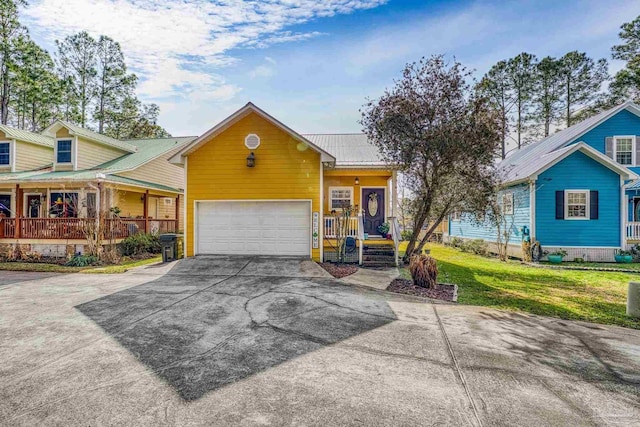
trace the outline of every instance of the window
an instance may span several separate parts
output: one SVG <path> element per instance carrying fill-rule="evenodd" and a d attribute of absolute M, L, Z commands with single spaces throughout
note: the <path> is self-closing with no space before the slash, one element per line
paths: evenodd
<path fill-rule="evenodd" d="M 504 193 L 502 196 L 502 214 L 505 215 L 513 215 L 514 213 L 514 196 L 512 192 L 508 192 L 510 193 Z"/>
<path fill-rule="evenodd" d="M 3 142 L 1 143 L 0 144 L 0 166 L 9 166 L 10 164 L 10 143 L 8 142 Z"/>
<path fill-rule="evenodd" d="M 589 191 L 585 190 L 565 190 L 565 219 L 589 219 Z"/>
<path fill-rule="evenodd" d="M 330 199 L 330 206 L 329 206 L 331 210 L 339 210 L 353 205 L 353 187 L 329 187 Z"/>
<path fill-rule="evenodd" d="M 628 136 L 622 137 L 614 137 L 614 147 L 615 159 L 619 164 L 626 165 L 634 165 L 634 145 L 633 141 L 634 137 Z"/>
<path fill-rule="evenodd" d="M 49 210 L 49 214 L 58 217 L 78 217 L 78 193 L 64 192 L 51 192 Z"/>
<path fill-rule="evenodd" d="M 453 211 L 451 215 L 451 220 L 454 221 L 460 221 L 461 219 L 461 212 L 457 211 Z"/>
<path fill-rule="evenodd" d="M 96 205 L 97 205 L 96 200 L 97 202 L 96 193 L 87 193 L 86 196 L 87 218 L 96 218 L 97 214 Z"/>
<path fill-rule="evenodd" d="M 57 143 L 57 154 L 56 163 L 72 163 L 72 140 L 58 140 Z"/>
<path fill-rule="evenodd" d="M 11 195 L 9 194 L 0 194 L 0 218 L 3 217 L 11 217 Z"/>

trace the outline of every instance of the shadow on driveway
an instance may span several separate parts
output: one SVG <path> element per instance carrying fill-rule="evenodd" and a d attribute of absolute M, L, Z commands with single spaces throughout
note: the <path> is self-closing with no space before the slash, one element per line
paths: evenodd
<path fill-rule="evenodd" d="M 156 280 L 75 307 L 99 325 L 153 371 L 173 387 L 184 400 L 195 400 L 209 392 L 328 345 L 356 336 L 397 320 L 394 313 L 383 298 L 345 286 L 325 276 L 315 264 L 293 259 L 207 257 L 183 260 L 166 275 Z M 268 275 L 259 275 L 262 270 Z"/>

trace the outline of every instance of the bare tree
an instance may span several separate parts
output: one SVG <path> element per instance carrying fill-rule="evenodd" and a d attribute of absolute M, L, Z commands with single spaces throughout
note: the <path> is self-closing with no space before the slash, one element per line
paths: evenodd
<path fill-rule="evenodd" d="M 406 263 L 415 252 L 419 253 L 440 222 L 456 209 L 485 209 L 496 183 L 495 159 L 499 154 L 502 124 L 500 114 L 486 98 L 474 95 L 466 81 L 471 75 L 461 63 L 447 64 L 442 56 L 435 56 L 406 66 L 401 80 L 397 81 L 394 88 L 387 90 L 378 100 L 369 100 L 363 108 L 361 124 L 368 137 L 377 147 L 385 161 L 397 168 L 405 177 L 407 187 L 416 199 L 412 204 L 413 232 L 408 244 L 404 259 Z M 425 224 L 432 224 L 419 242 L 419 233 Z"/>

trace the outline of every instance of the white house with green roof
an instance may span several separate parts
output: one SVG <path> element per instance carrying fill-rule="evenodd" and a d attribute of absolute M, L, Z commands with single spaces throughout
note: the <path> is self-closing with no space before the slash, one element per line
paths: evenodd
<path fill-rule="evenodd" d="M 114 139 L 63 121 L 57 121 L 40 133 L 35 133 L 0 125 L 0 245 L 22 244 L 25 250 L 38 252 L 46 256 L 83 250 L 87 222 L 96 220 L 97 212 L 103 212 L 109 239 L 117 241 L 135 232 L 174 232 L 182 229 L 183 218 L 181 196 L 184 190 L 184 173 L 182 167 L 169 163 L 168 159 L 196 137 L 188 137 L 129 140 Z"/>

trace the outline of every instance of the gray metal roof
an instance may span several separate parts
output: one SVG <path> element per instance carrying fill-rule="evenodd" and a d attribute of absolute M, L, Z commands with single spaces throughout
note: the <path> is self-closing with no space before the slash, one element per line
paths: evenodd
<path fill-rule="evenodd" d="M 516 181 L 524 180 L 536 171 L 541 169 L 549 163 L 555 160 L 558 156 L 549 154 L 564 147 L 609 118 L 619 112 L 625 109 L 635 114 L 640 116 L 640 107 L 630 101 L 624 103 L 598 114 L 572 126 L 547 137 L 537 142 L 524 147 L 502 161 L 498 166 L 503 176 L 505 183 Z"/>
<path fill-rule="evenodd" d="M 303 137 L 332 155 L 336 158 L 336 166 L 351 166 L 358 167 L 385 166 L 385 162 L 381 158 L 378 150 L 373 144 L 369 142 L 365 134 L 302 134 Z"/>

